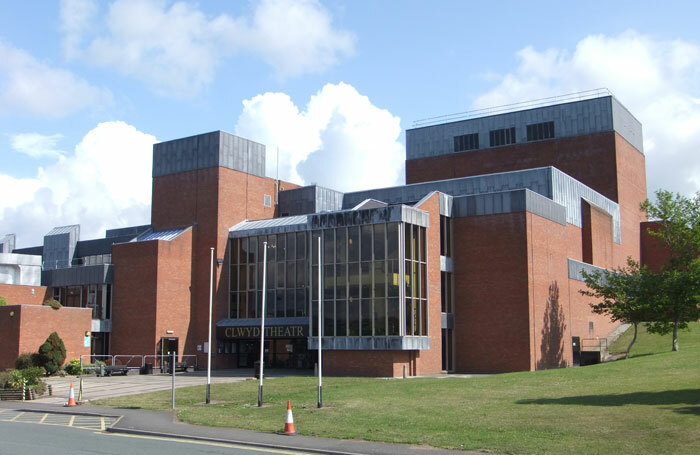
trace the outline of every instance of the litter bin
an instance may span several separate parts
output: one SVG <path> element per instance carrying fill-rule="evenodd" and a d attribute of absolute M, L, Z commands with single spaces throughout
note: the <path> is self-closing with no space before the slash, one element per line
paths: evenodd
<path fill-rule="evenodd" d="M 254 375 L 255 379 L 259 379 L 260 367 L 260 361 L 255 361 L 254 364 Z"/>
<path fill-rule="evenodd" d="M 143 368 L 142 369 L 142 374 L 153 374 L 153 363 L 145 363 Z"/>

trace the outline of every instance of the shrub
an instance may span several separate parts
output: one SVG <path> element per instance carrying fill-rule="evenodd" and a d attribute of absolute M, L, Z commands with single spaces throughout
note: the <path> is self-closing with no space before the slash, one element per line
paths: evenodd
<path fill-rule="evenodd" d="M 8 370 L 3 387 L 8 388 L 15 389 L 19 389 L 23 387 L 24 383 L 24 378 L 20 370 L 13 369 L 15 370 Z"/>
<path fill-rule="evenodd" d="M 44 343 L 39 349 L 39 353 L 42 361 L 42 365 L 46 371 L 47 375 L 52 375 L 58 372 L 61 368 L 65 361 L 66 355 L 66 350 L 63 342 L 56 332 L 52 332 Z"/>
<path fill-rule="evenodd" d="M 54 299 L 50 299 L 43 302 L 44 307 L 45 306 L 49 306 L 52 308 L 57 310 L 61 308 L 62 306 L 60 302 Z"/>
<path fill-rule="evenodd" d="M 14 370 L 19 371 L 23 378 L 23 379 L 27 381 L 27 386 L 32 387 L 36 387 L 42 384 L 41 378 L 45 375 L 45 371 L 43 367 L 36 366 L 20 370 Z"/>
<path fill-rule="evenodd" d="M 69 375 L 81 375 L 85 372 L 81 370 L 80 360 L 79 358 L 75 358 L 69 361 L 64 367 L 65 372 Z"/>
<path fill-rule="evenodd" d="M 2 296 L 0 296 L 0 306 L 4 306 L 8 305 L 8 302 L 6 298 Z"/>
<path fill-rule="evenodd" d="M 15 368 L 19 370 L 27 369 L 33 367 L 39 367 L 42 363 L 40 357 L 38 353 L 23 353 L 16 359 L 15 364 Z"/>

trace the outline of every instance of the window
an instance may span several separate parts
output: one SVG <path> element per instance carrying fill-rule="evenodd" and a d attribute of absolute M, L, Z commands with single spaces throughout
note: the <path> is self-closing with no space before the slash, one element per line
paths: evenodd
<path fill-rule="evenodd" d="M 271 195 L 265 194 L 264 197 L 264 206 L 267 207 L 271 207 Z"/>
<path fill-rule="evenodd" d="M 454 137 L 454 152 L 459 152 L 478 149 L 479 147 L 479 133 L 471 133 L 473 134 L 468 134 Z"/>
<path fill-rule="evenodd" d="M 515 127 L 507 128 L 489 131 L 490 145 L 492 147 L 512 144 L 516 143 L 515 132 Z"/>
<path fill-rule="evenodd" d="M 550 121 L 531 125 L 527 125 L 527 141 L 535 141 L 554 138 L 555 137 L 554 128 L 554 122 Z"/>

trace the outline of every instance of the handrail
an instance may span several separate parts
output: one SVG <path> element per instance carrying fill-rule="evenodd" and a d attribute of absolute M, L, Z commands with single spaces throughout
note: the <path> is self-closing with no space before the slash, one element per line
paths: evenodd
<path fill-rule="evenodd" d="M 491 115 L 513 112 L 525 109 L 544 107 L 567 102 L 579 101 L 609 96 L 614 96 L 610 90 L 606 88 L 599 88 L 584 91 L 513 103 L 455 113 L 421 119 L 413 121 L 413 128 L 437 125 L 438 124 L 464 120 Z"/>

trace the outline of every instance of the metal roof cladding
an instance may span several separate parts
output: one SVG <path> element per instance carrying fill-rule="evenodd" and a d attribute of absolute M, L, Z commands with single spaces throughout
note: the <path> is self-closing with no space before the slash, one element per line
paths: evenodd
<path fill-rule="evenodd" d="M 145 241 L 158 240 L 171 241 L 190 228 L 189 226 L 183 228 L 163 230 L 159 231 L 151 231 L 143 233 L 137 237 L 132 241 L 139 242 Z"/>

